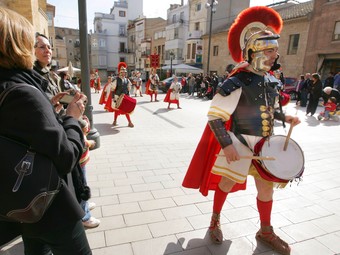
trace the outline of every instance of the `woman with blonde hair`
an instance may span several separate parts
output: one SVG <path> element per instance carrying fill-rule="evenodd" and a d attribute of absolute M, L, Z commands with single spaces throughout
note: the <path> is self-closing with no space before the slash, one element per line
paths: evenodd
<path fill-rule="evenodd" d="M 86 96 L 77 92 L 66 109 L 66 113 L 63 117 L 59 118 L 51 102 L 45 94 L 48 81 L 33 70 L 34 57 L 33 52 L 35 39 L 33 27 L 27 19 L 15 12 L 0 6 L 0 94 L 11 87 L 15 87 L 7 96 L 3 102 L 0 111 L 0 135 L 17 140 L 33 148 L 38 153 L 43 154 L 53 162 L 60 176 L 66 176 L 72 172 L 72 180 L 74 174 L 78 173 L 77 169 L 84 145 L 84 140 L 82 130 L 77 120 L 82 116 L 87 100 Z M 85 215 L 78 201 L 85 196 L 80 175 L 79 182 L 72 182 L 74 189 L 63 180 L 60 190 L 40 221 L 33 223 L 21 223 L 0 221 L 0 246 L 16 235 L 21 235 L 24 243 L 25 255 L 43 255 L 47 254 L 62 255 L 92 255 L 81 219 Z M 13 229 L 17 230 L 15 234 L 6 232 Z"/>

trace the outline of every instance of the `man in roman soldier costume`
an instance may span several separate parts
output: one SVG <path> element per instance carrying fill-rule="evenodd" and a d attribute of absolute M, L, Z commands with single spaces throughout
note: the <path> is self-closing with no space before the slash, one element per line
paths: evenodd
<path fill-rule="evenodd" d="M 153 100 L 153 96 L 154 94 L 155 102 L 159 101 L 157 99 L 158 89 L 159 77 L 157 73 L 156 74 L 156 69 L 152 68 L 151 69 L 151 73 L 149 76 L 149 78 L 146 84 L 146 88 L 145 93 L 146 94 L 150 95 L 151 99 L 151 103 Z"/>
<path fill-rule="evenodd" d="M 136 98 L 137 94 L 139 94 L 141 98 L 142 96 L 143 98 L 142 94 L 142 84 L 143 82 L 141 76 L 141 74 L 138 70 L 135 75 L 134 82 L 135 80 L 135 90 L 134 92 Z"/>
<path fill-rule="evenodd" d="M 246 188 L 246 179 L 249 174 L 254 177 L 257 190 L 257 204 L 260 220 L 260 228 L 256 235 L 256 239 L 268 245 L 278 252 L 285 254 L 290 254 L 291 247 L 274 233 L 271 223 L 271 213 L 273 201 L 273 187 L 284 187 L 289 181 L 280 179 L 265 173 L 264 169 L 254 157 L 259 146 L 273 135 L 274 119 L 289 123 L 294 126 L 301 122 L 297 117 L 286 115 L 278 110 L 278 92 L 274 84 L 267 80 L 266 76 L 278 59 L 278 41 L 283 22 L 279 14 L 269 7 L 257 6 L 246 9 L 239 14 L 229 31 L 228 40 L 229 49 L 234 60 L 239 63 L 224 82 L 218 88 L 217 92 L 212 101 L 208 114 L 208 123 L 193 157 L 183 182 L 184 187 L 199 189 L 202 194 L 206 196 L 209 190 L 215 190 L 212 216 L 209 231 L 210 237 L 214 243 L 221 244 L 223 240 L 223 236 L 220 226 L 220 214 L 228 193 Z"/>
<path fill-rule="evenodd" d="M 114 112 L 114 120 L 112 124 L 114 126 L 118 125 L 117 124 L 117 119 L 119 115 L 124 114 L 126 117 L 128 121 L 128 126 L 130 127 L 134 127 L 133 123 L 131 122 L 130 115 L 133 112 L 127 112 L 122 108 L 116 107 L 119 99 L 120 101 L 124 99 L 124 94 L 130 100 L 134 102 L 134 106 L 136 104 L 136 100 L 129 97 L 129 92 L 131 89 L 132 85 L 130 81 L 126 76 L 127 72 L 127 64 L 124 62 L 120 62 L 118 65 L 118 75 L 115 80 L 111 83 L 111 92 L 107 100 L 104 108 L 110 112 Z"/>

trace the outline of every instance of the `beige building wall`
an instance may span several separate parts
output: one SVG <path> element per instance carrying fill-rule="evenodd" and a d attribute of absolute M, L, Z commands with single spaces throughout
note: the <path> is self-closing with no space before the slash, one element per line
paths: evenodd
<path fill-rule="evenodd" d="M 217 75 L 222 76 L 225 74 L 225 71 L 228 64 L 235 64 L 235 61 L 231 58 L 227 43 L 228 31 L 229 30 L 225 30 L 218 33 L 212 34 L 211 39 L 211 43 L 210 66 L 210 73 L 217 73 Z M 208 49 L 209 36 L 204 36 L 203 39 L 203 48 Z M 207 60 L 208 56 L 207 52 L 204 52 L 203 59 L 203 66 L 207 66 Z M 214 55 L 214 47 L 215 48 L 215 52 L 218 55 Z M 217 53 L 216 50 L 216 46 L 217 48 Z"/>
<path fill-rule="evenodd" d="M 48 36 L 48 19 L 46 13 L 46 0 L 3 0 L 4 5 L 10 9 L 13 10 L 17 12 L 26 18 L 31 22 L 34 27 L 36 32 L 42 33 Z"/>
<path fill-rule="evenodd" d="M 67 58 L 67 54 L 65 41 L 62 39 L 55 39 L 55 44 L 53 52 L 53 57 L 56 61 L 56 66 L 58 66 L 58 68 L 66 67 L 68 65 Z"/>
<path fill-rule="evenodd" d="M 308 36 L 309 30 L 309 21 L 307 17 L 299 19 L 284 21 L 283 28 L 280 35 L 280 39 L 278 40 L 279 44 L 279 55 L 280 53 L 279 63 L 281 64 L 282 70 L 285 76 L 299 78 L 302 73 L 303 75 L 305 71 L 304 64 L 304 57 L 306 53 L 307 49 Z M 295 34 L 299 34 L 299 42 L 298 46 L 297 53 L 293 55 L 289 55 L 288 53 L 290 36 Z"/>

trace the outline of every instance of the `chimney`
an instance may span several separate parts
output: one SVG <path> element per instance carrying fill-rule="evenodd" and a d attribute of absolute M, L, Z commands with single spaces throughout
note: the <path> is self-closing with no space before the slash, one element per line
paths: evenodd
<path fill-rule="evenodd" d="M 184 6 L 184 0 L 181 0 L 181 6 Z"/>

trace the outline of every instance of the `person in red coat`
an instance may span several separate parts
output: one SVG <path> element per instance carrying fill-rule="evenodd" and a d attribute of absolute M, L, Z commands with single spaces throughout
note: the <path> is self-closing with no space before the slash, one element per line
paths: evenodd
<path fill-rule="evenodd" d="M 257 207 L 260 219 L 260 228 L 256 235 L 256 239 L 264 243 L 280 253 L 288 255 L 291 249 L 289 244 L 275 234 L 271 225 L 271 213 L 273 201 L 273 187 L 284 187 L 289 181 L 268 175 L 259 162 L 253 158 L 263 142 L 268 140 L 273 135 L 274 119 L 287 122 L 294 126 L 300 122 L 297 117 L 286 115 L 276 107 L 279 96 L 278 90 L 266 77 L 267 73 L 271 70 L 278 58 L 278 34 L 281 30 L 283 22 L 278 13 L 272 9 L 264 6 L 254 6 L 241 12 L 229 30 L 228 41 L 229 50 L 235 62 L 239 62 L 230 75 L 218 88 L 208 112 L 208 123 L 193 157 L 183 181 L 183 187 L 199 189 L 201 193 L 206 196 L 209 190 L 215 190 L 209 233 L 212 241 L 217 244 L 221 244 L 224 240 L 220 225 L 220 215 L 228 194 L 246 188 L 246 181 L 248 174 L 254 177 L 257 190 Z"/>

